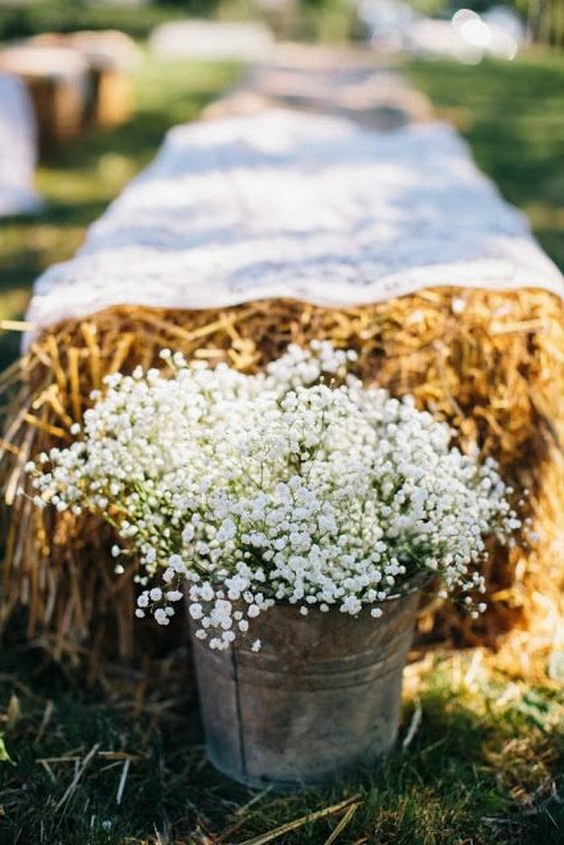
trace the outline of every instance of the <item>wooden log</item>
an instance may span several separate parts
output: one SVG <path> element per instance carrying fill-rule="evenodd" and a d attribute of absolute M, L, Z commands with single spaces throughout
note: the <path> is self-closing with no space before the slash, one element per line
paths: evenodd
<path fill-rule="evenodd" d="M 94 126 L 115 126 L 127 121 L 131 116 L 133 108 L 133 91 L 131 72 L 139 60 L 141 52 L 130 37 L 118 31 L 108 30 L 106 31 L 81 31 L 69 34 L 51 33 L 44 33 L 29 39 L 26 43 L 33 46 L 70 49 L 76 51 L 86 64 L 88 80 L 83 110 L 83 125 L 85 129 Z"/>
<path fill-rule="evenodd" d="M 95 126 L 108 127 L 120 125 L 128 120 L 132 116 L 134 102 L 131 78 L 129 74 L 117 68 L 90 66 L 90 82 L 91 94 L 84 118 L 85 126 Z"/>

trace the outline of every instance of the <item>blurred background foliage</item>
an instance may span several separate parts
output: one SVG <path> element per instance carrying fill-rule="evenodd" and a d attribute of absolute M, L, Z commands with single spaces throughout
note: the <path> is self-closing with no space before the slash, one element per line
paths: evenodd
<path fill-rule="evenodd" d="M 356 0 L 292 0 L 277 2 L 273 0 L 148 0 L 140 4 L 116 1 L 111 3 L 88 0 L 3 0 L 0 4 L 0 40 L 23 37 L 47 31 L 69 32 L 84 29 L 118 28 L 136 38 L 146 38 L 155 26 L 164 21 L 188 16 L 201 18 L 244 19 L 265 15 L 275 23 L 278 16 L 274 12 L 283 6 L 292 7 L 290 30 L 286 35 L 308 39 L 336 41 L 359 36 L 355 12 Z M 460 8 L 468 8 L 480 13 L 493 6 L 507 6 L 516 10 L 527 24 L 534 40 L 542 43 L 564 46 L 564 0 L 401 0 L 422 14 L 432 16 L 448 16 Z"/>

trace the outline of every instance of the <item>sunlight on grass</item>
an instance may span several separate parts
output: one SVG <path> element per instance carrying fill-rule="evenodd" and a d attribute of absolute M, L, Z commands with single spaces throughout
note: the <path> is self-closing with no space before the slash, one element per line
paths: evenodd
<path fill-rule="evenodd" d="M 527 213 L 535 233 L 542 245 L 560 267 L 564 269 L 564 54 L 548 53 L 525 54 L 512 63 L 488 61 L 472 68 L 452 62 L 411 62 L 407 67 L 412 82 L 426 92 L 438 109 L 439 115 L 451 120 L 469 141 L 479 166 L 494 179 L 506 199 Z"/>

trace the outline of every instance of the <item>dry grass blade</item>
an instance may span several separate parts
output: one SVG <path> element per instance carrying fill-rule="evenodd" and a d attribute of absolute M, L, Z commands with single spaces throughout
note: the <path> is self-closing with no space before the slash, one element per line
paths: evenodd
<path fill-rule="evenodd" d="M 37 762 L 43 767 L 50 779 L 52 783 L 56 783 L 56 777 L 46 760 L 38 760 Z"/>
<path fill-rule="evenodd" d="M 131 762 L 143 760 L 144 756 L 141 754 L 133 754 L 125 752 L 105 751 L 99 751 L 98 756 L 104 759 L 114 761 L 118 763 L 123 761 L 127 761 Z"/>
<path fill-rule="evenodd" d="M 35 328 L 34 324 L 29 322 L 18 320 L 0 320 L 0 330 L 8 331 L 12 331 L 23 332 L 31 331 Z"/>
<path fill-rule="evenodd" d="M 62 797 L 56 806 L 55 812 L 58 812 L 65 807 L 65 806 L 71 798 L 85 772 L 97 753 L 99 748 L 99 744 L 95 744 L 91 749 L 83 760 L 81 764 L 77 769 L 73 778 Z"/>
<path fill-rule="evenodd" d="M 307 824 L 338 814 L 352 805 L 355 809 L 359 807 L 358 795 L 327 808 L 306 815 L 285 824 L 279 826 L 265 833 L 239 843 L 239 845 L 265 845 L 270 842 Z"/>
<path fill-rule="evenodd" d="M 342 818 L 324 843 L 324 845 L 332 845 L 349 824 L 354 816 L 361 804 L 360 802 L 350 806 L 347 810 Z"/>
<path fill-rule="evenodd" d="M 27 370 L 27 362 L 25 357 L 22 359 L 17 359 L 14 361 L 0 373 L 0 393 L 4 392 L 4 390 L 12 386 L 15 380 L 17 380 L 22 369 Z"/>
<path fill-rule="evenodd" d="M 402 751 L 406 751 L 412 742 L 420 726 L 422 719 L 422 707 L 420 699 L 417 695 L 414 699 L 414 712 L 407 732 L 402 743 Z"/>
<path fill-rule="evenodd" d="M 0 438 L 0 458 L 2 457 L 2 453 L 5 452 L 13 456 L 18 456 L 19 452 L 18 448 L 12 444 Z"/>
<path fill-rule="evenodd" d="M 68 439 L 68 431 L 60 427 L 53 425 L 30 414 L 25 414 L 24 421 L 30 425 L 56 438 L 65 440 Z"/>
<path fill-rule="evenodd" d="M 38 731 L 34 740 L 34 745 L 38 745 L 40 742 L 51 719 L 54 711 L 54 704 L 52 700 L 48 700 L 46 704 Z"/>
<path fill-rule="evenodd" d="M 251 807 L 255 806 L 261 800 L 272 791 L 272 787 L 271 785 L 254 796 L 246 803 L 237 809 L 235 813 L 236 817 L 241 817 L 245 815 Z"/>
<path fill-rule="evenodd" d="M 123 764 L 122 771 L 121 775 L 116 796 L 116 804 L 120 805 L 122 800 L 128 775 L 129 770 L 131 763 L 131 759 L 126 759 Z"/>

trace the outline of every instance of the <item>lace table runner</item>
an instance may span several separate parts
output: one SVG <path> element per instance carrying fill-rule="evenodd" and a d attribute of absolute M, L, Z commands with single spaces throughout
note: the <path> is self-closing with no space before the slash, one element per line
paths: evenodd
<path fill-rule="evenodd" d="M 384 300 L 426 287 L 446 285 L 498 289 L 537 287 L 562 295 L 563 276 L 535 242 L 523 215 L 504 201 L 492 183 L 477 170 L 466 146 L 453 129 L 440 123 L 413 125 L 385 135 L 367 130 L 346 119 L 273 108 L 257 114 L 177 127 L 170 131 L 152 166 L 138 176 L 90 229 L 86 242 L 74 259 L 51 268 L 38 279 L 27 318 L 39 327 L 70 318 L 86 316 L 110 306 L 132 304 L 140 306 L 192 309 L 227 306 L 257 299 L 288 296 L 323 306 L 342 307 Z"/>

